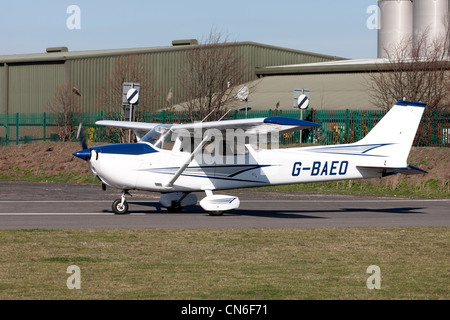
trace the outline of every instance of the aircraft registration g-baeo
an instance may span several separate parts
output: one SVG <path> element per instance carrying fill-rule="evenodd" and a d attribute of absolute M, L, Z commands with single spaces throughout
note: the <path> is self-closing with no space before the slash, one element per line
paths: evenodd
<path fill-rule="evenodd" d="M 212 215 L 221 215 L 224 211 L 239 208 L 240 202 L 237 196 L 212 194 L 220 190 L 277 185 L 382 177 L 394 174 L 419 174 L 427 172 L 407 164 L 407 159 L 426 104 L 400 100 L 391 109 L 364 138 L 357 142 L 347 144 L 276 149 L 279 134 L 320 126 L 316 123 L 284 117 L 274 117 L 178 124 L 163 124 L 102 120 L 96 122 L 97 125 L 132 129 L 139 142 L 88 147 L 81 136 L 83 150 L 73 154 L 88 162 L 91 170 L 102 182 L 103 186 L 108 186 L 122 190 L 122 196 L 113 202 L 112 209 L 117 214 L 128 213 L 128 204 L 126 200 L 130 190 L 141 190 L 161 193 L 160 204 L 172 212 L 179 212 L 185 207 L 197 204 L 197 196 L 192 192 L 204 192 L 206 196 L 200 202 L 200 206 Z M 269 140 L 267 135 L 271 135 L 271 148 L 261 148 Z"/>

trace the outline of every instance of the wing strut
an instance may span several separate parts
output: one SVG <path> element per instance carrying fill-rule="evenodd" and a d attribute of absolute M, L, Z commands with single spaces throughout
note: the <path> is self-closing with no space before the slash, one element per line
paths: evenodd
<path fill-rule="evenodd" d="M 195 156 L 211 138 L 211 134 L 207 131 L 206 136 L 191 154 L 187 161 L 182 165 L 174 175 L 171 180 L 164 185 L 164 187 L 170 188 L 189 165 L 191 163 Z"/>

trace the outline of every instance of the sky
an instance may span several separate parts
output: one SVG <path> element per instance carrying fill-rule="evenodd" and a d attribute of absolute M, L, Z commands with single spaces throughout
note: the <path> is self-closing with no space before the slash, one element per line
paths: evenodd
<path fill-rule="evenodd" d="M 377 30 L 369 28 L 367 22 L 371 17 L 368 7 L 378 4 L 376 0 L 279 0 L 275 1 L 257 0 L 229 0 L 225 1 L 207 0 L 173 0 L 145 1 L 129 0 L 125 1 L 107 0 L 18 0 L 14 1 L 3 1 L 0 12 L 0 55 L 32 53 L 44 53 L 47 47 L 65 46 L 73 51 L 170 46 L 173 40 L 184 39 L 205 39 L 213 28 L 232 41 L 252 41 L 277 46 L 354 59 L 365 58 L 376 58 Z"/>

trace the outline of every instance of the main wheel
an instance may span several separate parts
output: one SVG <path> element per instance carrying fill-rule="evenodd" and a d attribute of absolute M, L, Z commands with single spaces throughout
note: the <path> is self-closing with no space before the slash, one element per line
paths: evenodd
<path fill-rule="evenodd" d="M 223 211 L 208 211 L 208 214 L 211 216 L 221 216 L 223 215 Z"/>
<path fill-rule="evenodd" d="M 170 206 L 172 207 L 167 207 L 167 210 L 171 213 L 177 213 L 181 212 L 183 208 L 180 206 Z"/>
<path fill-rule="evenodd" d="M 121 205 L 122 200 L 120 199 L 118 199 L 114 201 L 112 205 L 112 209 L 115 214 L 126 214 L 128 211 L 128 204 L 125 200 L 122 206 L 122 203 Z"/>

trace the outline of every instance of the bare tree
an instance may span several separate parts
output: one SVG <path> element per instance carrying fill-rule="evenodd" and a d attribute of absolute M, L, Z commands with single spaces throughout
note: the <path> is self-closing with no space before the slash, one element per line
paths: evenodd
<path fill-rule="evenodd" d="M 208 120 L 216 120 L 225 114 L 228 106 L 233 102 L 236 102 L 236 86 L 245 82 L 247 67 L 238 51 L 236 43 L 228 42 L 227 37 L 223 37 L 218 31 L 212 30 L 206 40 L 202 44 L 193 46 L 188 50 L 186 58 L 185 69 L 181 73 L 180 84 L 184 93 L 182 106 L 189 112 L 192 121 L 198 119 L 202 119 L 211 113 Z"/>
<path fill-rule="evenodd" d="M 114 118 L 118 120 L 125 120 L 125 109 L 122 104 L 123 82 L 135 82 L 140 83 L 139 105 L 135 110 L 135 121 L 143 121 L 142 116 L 144 112 L 153 110 L 154 106 L 159 90 L 153 86 L 151 78 L 151 73 L 147 64 L 143 61 L 143 57 L 138 55 L 124 55 L 118 57 L 110 75 L 106 80 L 105 85 L 102 85 L 99 90 L 98 103 L 101 108 L 105 111 L 115 115 Z M 124 142 L 128 131 L 121 129 L 114 129 L 119 131 L 120 142 Z"/>
<path fill-rule="evenodd" d="M 449 69 L 448 50 L 448 34 L 437 40 L 429 41 L 428 31 L 425 32 L 419 36 L 407 38 L 402 41 L 392 50 L 386 50 L 387 57 L 385 62 L 377 65 L 377 71 L 369 74 L 369 95 L 373 104 L 385 110 L 389 110 L 398 100 L 404 98 L 408 100 L 424 102 L 428 104 L 428 110 L 441 110 L 447 107 L 448 100 L 448 75 L 447 70 Z"/>
<path fill-rule="evenodd" d="M 56 87 L 54 95 L 47 105 L 47 110 L 56 116 L 55 123 L 58 129 L 58 134 L 61 141 L 69 141 L 73 138 L 78 126 L 78 114 L 80 111 L 80 94 L 77 88 L 73 86 L 67 81 L 66 83 L 58 84 Z"/>

